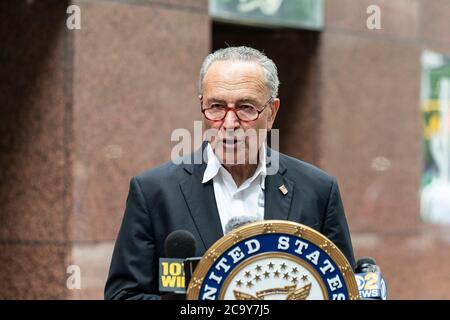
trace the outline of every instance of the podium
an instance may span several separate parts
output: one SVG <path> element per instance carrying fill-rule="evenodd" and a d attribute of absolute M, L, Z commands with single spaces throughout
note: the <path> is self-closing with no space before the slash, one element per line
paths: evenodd
<path fill-rule="evenodd" d="M 266 220 L 245 225 L 232 231 L 220 239 L 207 250 L 197 265 L 188 285 L 186 297 L 189 300 L 355 300 L 359 298 L 358 286 L 352 268 L 343 254 L 330 240 L 315 230 L 304 225 L 288 221 L 274 220 Z"/>

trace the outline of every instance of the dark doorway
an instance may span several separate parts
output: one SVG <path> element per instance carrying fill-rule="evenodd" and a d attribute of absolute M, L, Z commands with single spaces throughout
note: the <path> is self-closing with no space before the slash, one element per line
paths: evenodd
<path fill-rule="evenodd" d="M 318 80 L 317 75 L 317 49 L 320 34 L 316 32 L 284 28 L 267 28 L 212 22 L 212 51 L 229 46 L 239 46 L 243 45 L 253 47 L 263 52 L 276 63 L 281 83 L 279 93 L 281 105 L 274 127 L 280 129 L 280 151 L 312 163 L 318 163 L 318 154 L 317 145 L 319 116 L 318 111 L 318 97 L 316 89 Z"/>

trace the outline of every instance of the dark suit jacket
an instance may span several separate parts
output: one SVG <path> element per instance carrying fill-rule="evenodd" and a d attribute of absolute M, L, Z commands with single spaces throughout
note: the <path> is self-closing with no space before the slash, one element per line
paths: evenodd
<path fill-rule="evenodd" d="M 212 181 L 202 185 L 202 178 L 207 164 L 176 164 L 169 162 L 132 178 L 123 219 L 114 250 L 105 290 L 105 299 L 159 299 L 158 284 L 158 259 L 165 256 L 164 243 L 167 235 L 176 230 L 187 230 L 193 234 L 197 243 L 197 256 L 202 256 L 207 249 L 223 235 L 219 214 L 217 209 Z M 355 263 L 350 236 L 336 180 L 323 171 L 309 164 L 279 153 L 279 171 L 274 175 L 267 175 L 265 182 L 265 219 L 289 220 L 310 226 L 323 234 L 339 247 L 353 267 Z M 285 195 L 278 189 L 283 183 L 289 192 Z M 274 151 L 268 148 L 269 155 Z"/>

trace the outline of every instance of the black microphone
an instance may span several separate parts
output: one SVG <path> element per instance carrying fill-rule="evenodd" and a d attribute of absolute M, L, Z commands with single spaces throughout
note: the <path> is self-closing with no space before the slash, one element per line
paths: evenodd
<path fill-rule="evenodd" d="M 261 219 L 257 217 L 253 216 L 247 216 L 243 215 L 245 216 L 240 216 L 232 217 L 227 223 L 225 227 L 225 234 L 226 234 L 240 227 L 249 223 L 258 222 L 256 221 L 261 221 Z"/>
<path fill-rule="evenodd" d="M 185 230 L 178 230 L 173 232 L 168 235 L 165 241 L 165 249 L 166 257 L 171 258 L 183 259 L 194 256 L 196 251 L 196 241 L 193 235 L 189 232 Z"/>
<path fill-rule="evenodd" d="M 360 299 L 365 300 L 387 300 L 387 288 L 386 283 L 384 279 L 381 274 L 381 269 L 376 263 L 375 259 L 369 257 L 365 257 L 358 260 L 356 264 L 355 272 L 355 276 L 358 286 L 359 293 Z"/>
<path fill-rule="evenodd" d="M 371 257 L 363 257 L 357 261 L 355 269 L 355 273 L 375 272 L 376 272 L 376 268 L 377 264 L 375 260 Z"/>
<path fill-rule="evenodd" d="M 169 292 L 169 294 L 163 295 L 161 298 L 165 300 L 174 300 L 185 299 L 186 286 L 185 271 L 185 259 L 194 256 L 196 251 L 196 241 L 194 237 L 190 232 L 183 230 L 178 230 L 169 234 L 166 239 L 164 245 L 166 258 L 159 258 L 159 292 Z"/>

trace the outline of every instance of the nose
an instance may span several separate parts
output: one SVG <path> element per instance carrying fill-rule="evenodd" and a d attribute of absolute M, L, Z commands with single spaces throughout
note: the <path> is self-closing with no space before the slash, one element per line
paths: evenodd
<path fill-rule="evenodd" d="M 232 130 L 240 127 L 239 119 L 238 118 L 233 108 L 232 110 L 228 110 L 223 121 L 224 121 L 222 127 L 226 130 Z"/>

